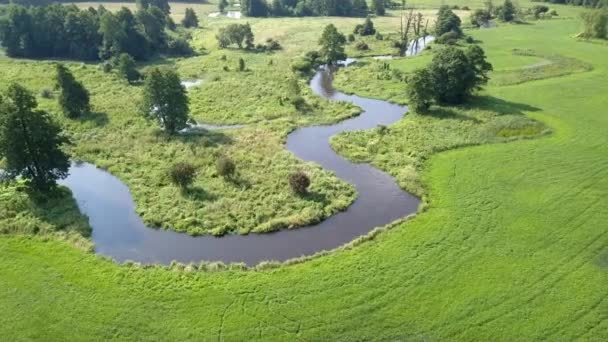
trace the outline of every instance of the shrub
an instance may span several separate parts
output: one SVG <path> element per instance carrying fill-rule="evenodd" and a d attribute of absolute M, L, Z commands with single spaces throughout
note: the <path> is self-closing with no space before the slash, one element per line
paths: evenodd
<path fill-rule="evenodd" d="M 194 52 L 192 48 L 185 39 L 180 37 L 178 38 L 170 39 L 167 44 L 167 52 L 169 55 L 180 56 L 185 56 L 192 55 Z"/>
<path fill-rule="evenodd" d="M 216 165 L 217 171 L 219 175 L 225 178 L 231 178 L 234 176 L 236 169 L 235 163 L 229 158 L 225 156 L 221 156 L 217 161 Z"/>
<path fill-rule="evenodd" d="M 47 99 L 51 99 L 53 96 L 53 94 L 51 90 L 47 88 L 41 90 L 40 95 L 41 97 Z"/>
<path fill-rule="evenodd" d="M 376 40 L 383 40 L 384 38 L 382 34 L 378 32 L 375 36 Z"/>
<path fill-rule="evenodd" d="M 356 43 L 355 48 L 360 51 L 369 50 L 369 48 L 368 44 L 362 41 L 360 41 Z"/>
<path fill-rule="evenodd" d="M 467 6 L 463 6 L 461 9 L 461 10 L 468 11 L 471 9 Z"/>
<path fill-rule="evenodd" d="M 349 42 L 353 42 L 355 41 L 355 37 L 354 34 L 349 34 L 347 38 L 347 39 Z"/>
<path fill-rule="evenodd" d="M 473 44 L 475 41 L 473 37 L 469 36 L 467 36 L 467 39 L 466 37 L 465 42 L 469 44 Z"/>
<path fill-rule="evenodd" d="M 310 180 L 307 174 L 301 171 L 297 171 L 289 175 L 289 184 L 293 192 L 299 195 L 307 194 L 307 190 L 310 185 Z"/>
<path fill-rule="evenodd" d="M 245 61 L 241 58 L 239 58 L 239 64 L 238 68 L 240 72 L 245 71 L 246 66 L 245 65 Z"/>
<path fill-rule="evenodd" d="M 172 165 L 169 171 L 169 176 L 170 180 L 173 184 L 178 186 L 182 188 L 186 188 L 193 183 L 196 173 L 196 168 L 192 164 L 185 162 L 180 162 Z"/>
<path fill-rule="evenodd" d="M 282 50 L 282 47 L 279 42 L 271 38 L 268 38 L 266 41 L 266 49 L 270 51 Z"/>
<path fill-rule="evenodd" d="M 445 33 L 438 38 L 437 38 L 436 42 L 440 44 L 453 45 L 457 42 L 460 36 L 458 33 L 451 31 L 446 33 Z"/>
<path fill-rule="evenodd" d="M 112 63 L 111 63 L 107 61 L 105 62 L 103 62 L 100 67 L 104 73 L 109 73 L 111 72 L 113 68 Z"/>

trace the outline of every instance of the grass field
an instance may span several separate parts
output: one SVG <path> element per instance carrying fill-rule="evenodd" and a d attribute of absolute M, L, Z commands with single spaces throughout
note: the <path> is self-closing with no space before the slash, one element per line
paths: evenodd
<path fill-rule="evenodd" d="M 408 116 L 390 128 L 381 140 L 374 131 L 336 138 L 340 151 L 353 158 L 370 161 L 403 180 L 400 172 L 411 160 L 402 153 L 412 142 L 428 148 L 427 139 L 443 148 L 447 136 L 460 139 L 455 146 L 467 145 L 468 137 L 475 143 L 501 141 L 496 139 L 478 140 L 479 132 L 500 132 L 484 126 L 483 120 L 534 119 L 551 129 L 552 134 L 537 138 L 471 147 L 438 153 L 434 149 L 415 163 L 421 175 L 417 183 L 428 199 L 427 209 L 414 218 L 353 249 L 344 250 L 301 264 L 258 272 L 227 271 L 214 273 L 120 266 L 54 238 L 7 235 L 0 237 L 0 336 L 7 340 L 99 340 L 113 338 L 124 340 L 288 340 L 319 341 L 323 340 L 444 341 L 449 340 L 548 341 L 604 341 L 608 339 L 608 133 L 608 82 L 608 45 L 574 40 L 581 23 L 575 19 L 563 19 L 468 32 L 483 45 L 496 70 L 522 81 L 488 85 L 476 107 L 452 109 L 457 115 L 426 118 Z M 67 125 L 81 142 L 99 141 L 99 148 L 123 135 L 127 140 L 143 130 L 156 145 L 152 126 L 122 110 L 124 103 L 113 97 L 131 97 L 137 92 L 100 73 L 73 67 L 89 86 L 101 81 L 94 91 L 94 108 L 108 113 L 109 126 L 120 124 L 121 134 L 110 135 L 98 123 L 101 119 Z M 248 150 L 237 141 L 263 132 L 265 150 L 276 151 L 287 128 L 302 124 L 334 120 L 347 109 L 319 102 L 319 113 L 304 119 L 291 112 L 262 126 L 228 134 L 235 142 L 229 147 Z M 130 155 L 120 140 L 109 145 L 119 150 L 114 154 L 77 148 L 76 153 L 106 164 L 129 185 L 137 201 L 137 180 L 145 174 L 117 165 L 117 161 L 133 163 L 149 144 Z M 0 67 L 10 79 L 21 79 L 34 90 L 47 85 L 42 62 L 14 62 L 3 58 Z M 399 100 L 398 83 L 367 77 L 374 84 L 386 85 L 385 91 L 371 90 L 355 74 L 374 75 L 366 66 L 338 76 L 354 80 L 346 90 L 359 94 Z M 210 51 L 209 58 L 174 61 L 183 75 L 199 77 L 221 72 L 221 64 L 214 59 L 225 52 Z M 546 60 L 545 56 L 557 56 L 592 67 L 559 74 L 549 70 L 532 79 L 522 70 Z M 211 86 L 192 92 L 196 118 L 229 121 L 199 99 L 215 89 Z M 291 53 L 288 47 L 271 67 L 262 68 L 264 56 L 251 57 L 252 73 L 284 68 Z M 152 156 L 138 162 L 160 164 L 167 153 L 181 155 L 181 142 L 148 151 Z M 406 72 L 429 61 L 426 57 L 390 62 L 391 67 Z M 255 21 L 256 35 L 272 34 L 269 28 L 291 19 L 272 19 Z M 461 136 L 466 120 L 462 115 L 483 121 L 471 126 L 472 137 Z M 576 19 L 577 9 L 556 5 L 559 15 Z M 310 44 L 319 29 L 294 36 Z M 279 156 L 283 165 L 300 165 L 284 151 Z M 533 50 L 536 56 L 515 56 L 514 49 Z M 245 118 L 254 101 L 232 115 Z M 378 139 L 372 149 L 364 145 L 367 138 Z M 210 146 L 203 149 L 206 154 L 223 147 Z M 309 27 L 328 19 L 310 19 Z M 236 75 L 220 75 L 227 83 Z M 55 105 L 49 101 L 41 104 L 50 109 Z M 344 184 L 327 175 L 332 184 Z M 264 118 L 260 112 L 250 122 Z M 210 70 L 199 71 L 199 62 Z M 10 222 L 0 215 L 0 223 Z"/>

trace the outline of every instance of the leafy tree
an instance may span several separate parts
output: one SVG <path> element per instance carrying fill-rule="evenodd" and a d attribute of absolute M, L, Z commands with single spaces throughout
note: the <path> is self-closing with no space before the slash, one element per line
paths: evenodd
<path fill-rule="evenodd" d="M 254 36 L 250 26 L 247 22 L 247 24 L 231 24 L 225 27 L 221 28 L 216 36 L 218 43 L 221 48 L 225 48 L 232 44 L 236 44 L 239 48 L 243 48 L 245 44 L 245 48 L 249 49 L 253 48 L 254 44 Z"/>
<path fill-rule="evenodd" d="M 267 4 L 266 4 L 265 0 L 241 0 L 241 12 L 244 16 L 255 17 L 263 17 L 267 16 L 268 12 Z"/>
<path fill-rule="evenodd" d="M 182 25 L 187 28 L 189 28 L 198 27 L 199 23 L 198 18 L 195 12 L 192 8 L 186 8 L 185 13 L 185 15 L 182 21 Z"/>
<path fill-rule="evenodd" d="M 371 9 L 376 15 L 381 16 L 385 15 L 385 13 L 386 13 L 384 0 L 372 0 Z"/>
<path fill-rule="evenodd" d="M 505 0 L 505 1 L 498 14 L 500 20 L 507 22 L 510 22 L 514 20 L 516 16 L 517 11 L 515 6 L 511 0 Z"/>
<path fill-rule="evenodd" d="M 176 185 L 183 189 L 188 188 L 193 182 L 196 176 L 196 168 L 192 164 L 184 162 L 173 164 L 169 170 L 168 175 L 171 182 Z"/>
<path fill-rule="evenodd" d="M 451 46 L 440 50 L 435 54 L 431 63 L 425 68 L 417 71 L 408 78 L 408 87 L 407 91 L 410 98 L 410 104 L 417 112 L 424 112 L 431 104 L 430 98 L 440 104 L 458 104 L 466 101 L 475 90 L 479 90 L 488 80 L 487 73 L 492 70 L 492 65 L 486 61 L 485 52 L 478 45 L 473 45 L 464 50 Z"/>
<path fill-rule="evenodd" d="M 123 52 L 123 42 L 127 40 L 127 33 L 120 23 L 117 16 L 110 12 L 106 12 L 101 16 L 99 32 L 102 37 L 102 45 L 100 51 L 100 57 L 103 59 L 108 59 L 113 56 L 116 56 Z"/>
<path fill-rule="evenodd" d="M 445 104 L 456 104 L 464 102 L 471 95 L 473 91 L 478 89 L 488 81 L 487 72 L 492 70 L 492 66 L 485 61 L 485 56 L 483 50 L 478 46 L 474 45 L 469 47 L 464 51 L 455 47 L 448 47 L 437 52 L 434 56 L 432 62 L 429 66 L 429 70 L 431 74 L 431 79 L 435 85 L 433 93 L 435 99 L 438 103 Z"/>
<path fill-rule="evenodd" d="M 36 110 L 37 105 L 34 95 L 18 84 L 10 84 L 6 94 L 6 98 L 0 97 L 0 159 L 5 158 L 5 172 L 12 178 L 19 176 L 27 180 L 29 185 L 34 189 L 44 191 L 54 187 L 56 180 L 67 177 L 70 164 L 68 155 L 62 151 L 62 146 L 70 141 L 63 135 L 60 127 L 54 123 L 46 112 Z"/>
<path fill-rule="evenodd" d="M 449 32 L 455 32 L 458 36 L 462 36 L 462 31 L 460 26 L 461 22 L 460 18 L 451 10 L 449 6 L 445 5 L 441 6 L 438 12 L 437 19 L 435 26 L 435 33 L 437 37 Z"/>
<path fill-rule="evenodd" d="M 154 6 L 150 6 L 149 8 L 140 10 L 136 13 L 136 19 L 142 30 L 149 44 L 148 44 L 153 50 L 160 51 L 165 50 L 167 43 L 167 38 L 165 33 L 166 21 L 166 16 L 160 9 Z"/>
<path fill-rule="evenodd" d="M 488 10 L 482 9 L 476 9 L 471 15 L 470 20 L 472 25 L 479 27 L 486 25 L 490 21 L 492 17 L 490 12 Z"/>
<path fill-rule="evenodd" d="M 117 62 L 117 72 L 130 83 L 135 82 L 141 78 L 140 72 L 136 69 L 136 64 L 134 59 L 128 54 L 124 53 L 119 55 Z"/>
<path fill-rule="evenodd" d="M 345 36 L 339 32 L 333 24 L 328 24 L 325 28 L 321 37 L 319 41 L 319 45 L 321 45 L 320 54 L 322 59 L 328 64 L 332 64 L 340 60 L 344 60 L 347 57 L 344 51 L 344 46 L 346 42 Z"/>
<path fill-rule="evenodd" d="M 307 174 L 301 171 L 293 173 L 289 175 L 289 184 L 293 192 L 299 195 L 306 194 L 310 185 L 310 179 Z"/>
<path fill-rule="evenodd" d="M 164 130 L 170 134 L 175 134 L 180 130 L 186 128 L 188 123 L 189 101 L 187 96 L 185 87 L 182 85 L 179 77 L 175 71 L 168 69 L 153 68 L 146 77 L 144 82 L 143 113 L 146 117 L 151 117 L 155 119 Z"/>
<path fill-rule="evenodd" d="M 360 17 L 367 16 L 369 9 L 366 0 L 353 0 L 352 9 L 352 15 L 355 16 Z"/>
<path fill-rule="evenodd" d="M 137 6 L 139 10 L 145 9 L 149 9 L 151 7 L 155 7 L 159 9 L 166 15 L 170 14 L 170 6 L 168 0 L 136 0 Z"/>
<path fill-rule="evenodd" d="M 218 8 L 220 13 L 224 13 L 225 9 L 227 8 L 229 4 L 227 0 L 220 0 L 218 4 Z"/>
<path fill-rule="evenodd" d="M 376 32 L 374 25 L 370 17 L 367 17 L 363 25 L 360 26 L 357 33 L 361 35 L 361 36 L 365 36 L 374 35 Z"/>
<path fill-rule="evenodd" d="M 428 68 L 422 68 L 414 71 L 407 79 L 407 95 L 409 99 L 408 106 L 418 113 L 424 113 L 428 111 L 433 99 L 433 93 L 432 91 L 433 87 L 431 74 Z"/>
<path fill-rule="evenodd" d="M 62 64 L 57 64 L 56 66 L 55 89 L 61 91 L 58 100 L 64 114 L 70 118 L 78 118 L 90 112 L 90 98 L 88 90 L 84 87 L 82 83 L 76 80 L 71 72 Z"/>
<path fill-rule="evenodd" d="M 590 10 L 585 12 L 581 15 L 583 20 L 584 26 L 584 31 L 578 36 L 585 38 L 591 38 L 604 39 L 608 38 L 608 10 L 596 9 L 594 10 Z"/>

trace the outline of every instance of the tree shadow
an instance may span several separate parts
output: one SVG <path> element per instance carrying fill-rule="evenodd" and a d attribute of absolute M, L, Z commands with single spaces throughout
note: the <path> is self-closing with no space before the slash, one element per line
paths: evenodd
<path fill-rule="evenodd" d="M 83 123 L 87 123 L 92 125 L 96 127 L 101 127 L 105 126 L 109 123 L 109 119 L 107 114 L 104 112 L 89 112 L 89 113 L 79 118 L 78 119 L 79 122 Z"/>
<path fill-rule="evenodd" d="M 309 191 L 301 196 L 304 200 L 315 202 L 323 205 L 324 207 L 330 204 L 326 194 L 324 193 L 317 192 L 313 192 Z"/>
<path fill-rule="evenodd" d="M 467 109 L 473 109 L 484 110 L 498 113 L 500 115 L 524 115 L 524 112 L 534 112 L 539 111 L 542 109 L 526 104 L 513 102 L 487 95 L 473 97 L 469 103 L 463 105 L 462 108 Z"/>
<path fill-rule="evenodd" d="M 22 190 L 29 196 L 31 203 L 32 213 L 42 221 L 52 225 L 56 231 L 75 231 L 85 237 L 89 237 L 92 231 L 88 221 L 88 217 L 81 213 L 77 203 L 71 192 L 68 188 L 61 186 L 53 188 L 47 192 L 38 192 L 27 187 Z M 39 233 L 36 229 L 33 233 Z"/>
<path fill-rule="evenodd" d="M 192 147 L 198 146 L 207 147 L 215 147 L 221 145 L 227 145 L 233 142 L 232 138 L 224 133 L 220 130 L 207 129 L 203 128 L 199 128 L 185 134 L 169 134 L 160 129 L 155 130 L 154 133 L 157 139 L 164 140 L 174 140 L 191 146 Z"/>
<path fill-rule="evenodd" d="M 241 175 L 237 174 L 231 177 L 224 177 L 225 180 L 230 183 L 236 187 L 238 187 L 244 190 L 250 189 L 252 185 L 250 181 L 244 178 Z"/>
<path fill-rule="evenodd" d="M 201 187 L 197 186 L 193 186 L 193 187 L 186 188 L 181 190 L 182 195 L 185 197 L 198 201 L 213 201 L 217 199 L 217 196 L 214 195 L 208 192 Z"/>
<path fill-rule="evenodd" d="M 480 121 L 479 119 L 465 115 L 451 108 L 441 107 L 432 107 L 425 116 L 430 116 L 439 119 L 448 119 L 466 121 L 471 121 L 475 123 L 479 123 Z"/>

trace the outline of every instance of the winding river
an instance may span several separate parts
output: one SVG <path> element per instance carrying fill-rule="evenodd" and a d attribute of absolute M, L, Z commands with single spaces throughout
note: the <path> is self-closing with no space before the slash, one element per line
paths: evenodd
<path fill-rule="evenodd" d="M 328 68 L 320 68 L 309 84 L 314 93 L 332 101 L 347 101 L 363 109 L 362 115 L 328 126 L 313 126 L 300 128 L 289 134 L 285 147 L 300 159 L 317 163 L 356 187 L 359 197 L 346 211 L 338 213 L 319 223 L 311 226 L 265 234 L 231 235 L 222 237 L 204 236 L 195 237 L 167 230 L 148 228 L 135 211 L 135 205 L 127 187 L 118 179 L 109 173 L 87 163 L 73 164 L 68 177 L 60 183 L 71 189 L 81 211 L 88 216 L 92 229 L 92 239 L 95 244 L 96 253 L 110 257 L 120 262 L 128 260 L 144 263 L 156 263 L 167 264 L 174 260 L 184 263 L 206 261 L 241 262 L 251 265 L 267 260 L 281 261 L 339 247 L 377 227 L 385 225 L 416 211 L 420 200 L 402 190 L 391 176 L 367 164 L 355 164 L 336 154 L 329 145 L 329 138 L 341 132 L 370 129 L 383 125 L 389 125 L 401 119 L 408 108 L 382 101 L 344 94 L 335 90 L 332 85 L 333 72 Z"/>

